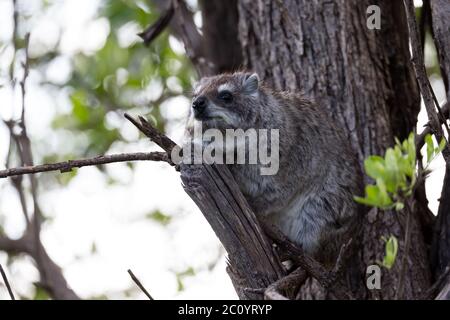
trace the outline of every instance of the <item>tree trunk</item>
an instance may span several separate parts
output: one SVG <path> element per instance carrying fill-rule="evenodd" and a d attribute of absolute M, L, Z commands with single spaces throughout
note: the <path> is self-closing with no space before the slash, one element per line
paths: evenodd
<path fill-rule="evenodd" d="M 366 27 L 366 10 L 372 1 L 351 0 L 345 1 L 305 1 L 240 0 L 239 5 L 239 34 L 246 67 L 259 73 L 262 78 L 272 84 L 276 89 L 302 91 L 330 112 L 334 120 L 342 124 L 362 164 L 364 159 L 371 154 L 383 154 L 385 149 L 392 144 L 395 136 L 403 138 L 414 129 L 420 105 L 419 94 L 409 61 L 408 34 L 403 6 L 400 1 L 378 1 L 381 11 L 381 30 L 371 30 Z M 366 267 L 382 260 L 384 253 L 384 244 L 380 237 L 394 234 L 400 241 L 399 257 L 403 254 L 404 225 L 397 213 L 372 210 L 366 217 L 363 229 L 362 249 L 359 257 L 364 274 Z M 427 254 L 418 214 L 414 214 L 412 223 L 414 244 L 409 253 L 405 289 L 406 298 L 418 298 L 430 285 L 430 273 Z M 370 298 L 390 299 L 394 297 L 400 268 L 399 259 L 391 270 L 382 269 L 382 289 L 367 292 Z M 309 292 L 309 297 L 324 297 L 314 292 Z M 367 298 L 363 291 L 358 298 Z"/>
<path fill-rule="evenodd" d="M 202 12 L 203 24 L 207 27 L 203 28 L 205 54 L 214 65 L 213 69 L 215 74 L 222 73 L 232 70 L 236 70 L 242 66 L 242 52 L 239 40 L 237 36 L 238 32 L 238 15 L 237 0 L 216 1 L 206 0 L 202 0 L 200 4 Z"/>

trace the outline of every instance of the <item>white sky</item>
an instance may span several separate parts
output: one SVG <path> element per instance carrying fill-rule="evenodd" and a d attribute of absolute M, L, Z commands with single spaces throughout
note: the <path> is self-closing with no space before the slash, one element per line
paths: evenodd
<path fill-rule="evenodd" d="M 135 287 L 126 271 L 130 267 L 156 299 L 196 299 L 237 298 L 225 270 L 225 260 L 219 242 L 198 209 L 182 189 L 178 174 L 164 163 L 137 163 L 134 172 L 123 164 L 108 165 L 107 171 L 123 184 L 110 186 L 95 167 L 79 169 L 77 176 L 68 186 L 40 191 L 40 203 L 49 220 L 43 227 L 42 237 L 49 254 L 62 269 L 71 287 L 83 298 L 105 294 L 110 298 L 125 298 L 124 291 Z M 109 22 L 95 17 L 100 0 L 57 0 L 42 16 L 41 0 L 26 0 L 32 28 L 30 54 L 39 56 L 49 47 L 56 45 L 56 40 L 61 32 L 60 55 L 45 72 L 46 76 L 54 81 L 64 83 L 71 73 L 70 58 L 79 51 L 91 54 L 102 46 L 109 31 Z M 27 125 L 37 156 L 42 156 L 49 150 L 60 151 L 70 133 L 53 132 L 50 124 L 55 113 L 70 110 L 67 91 L 53 92 L 38 85 L 41 75 L 31 70 L 27 91 Z M 20 237 L 24 224 L 17 195 L 6 179 L 0 179 L 0 222 L 11 237 Z M 9 277 L 16 292 L 29 298 L 32 294 L 32 282 L 38 281 L 38 275 L 29 258 L 21 258 L 8 269 Z M 155 147 L 147 141 L 137 141 L 138 133 L 127 121 L 110 114 L 107 121 L 133 142 L 115 144 L 110 152 L 130 152 L 147 151 Z M 162 105 L 162 113 L 168 120 L 169 135 L 176 140 L 180 140 L 183 124 L 175 120 L 184 117 L 189 102 L 181 97 Z M 7 119 L 20 113 L 20 99 L 18 90 L 14 94 L 9 86 L 0 80 L 0 118 Z M 443 159 L 433 162 L 433 172 L 426 182 L 431 210 L 436 213 L 444 169 Z M 0 43 L 10 40 L 12 28 L 12 8 L 10 0 L 0 0 Z M 156 208 L 174 217 L 173 222 L 166 227 L 142 217 Z M 191 266 L 198 271 L 196 275 L 184 278 L 185 290 L 177 293 L 177 282 L 173 271 L 183 271 Z M 12 54 L 11 48 L 0 47 L 0 79 L 5 76 Z M 0 169 L 2 169 L 8 145 L 8 131 L 0 122 Z M 132 43 L 136 31 L 131 24 L 121 30 L 124 43 Z M 440 101 L 444 100 L 443 83 L 431 80 Z M 131 298 L 146 298 L 137 288 L 130 293 Z M 427 122 L 423 109 L 419 116 L 419 129 Z M 210 272 L 207 266 L 219 256 L 220 262 Z M 7 298 L 6 290 L 0 286 L 0 298 Z M 5 265 L 6 255 L 0 251 L 0 263 Z M 95 254 L 90 253 L 94 242 L 97 250 Z M 179 45 L 172 38 L 170 44 Z"/>

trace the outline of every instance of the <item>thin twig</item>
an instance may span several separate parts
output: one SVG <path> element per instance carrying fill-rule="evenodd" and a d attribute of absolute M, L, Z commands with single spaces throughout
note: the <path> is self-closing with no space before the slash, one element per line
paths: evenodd
<path fill-rule="evenodd" d="M 435 112 L 437 107 L 439 111 L 439 106 L 434 104 L 435 102 L 432 91 L 430 89 L 429 81 L 427 76 L 422 53 L 420 46 L 420 38 L 415 15 L 415 9 L 413 0 L 403 0 L 406 13 L 411 45 L 411 61 L 414 69 L 421 93 L 423 97 L 430 124 L 431 129 L 439 142 L 446 138 L 445 137 L 439 119 L 439 113 Z M 443 151 L 444 158 L 447 162 L 450 161 L 450 147 L 448 144 Z"/>
<path fill-rule="evenodd" d="M 315 278 L 324 286 L 328 286 L 329 276 L 329 272 L 318 262 L 304 253 L 302 249 L 298 247 L 294 244 L 279 230 L 275 226 L 262 222 L 261 224 L 265 233 L 281 247 L 288 251 L 291 255 L 292 259 L 306 270 L 309 274 Z"/>
<path fill-rule="evenodd" d="M 324 288 L 332 291 L 339 299 L 352 299 L 351 293 L 338 282 L 343 266 L 342 264 L 346 261 L 345 257 L 348 249 L 352 241 L 351 239 L 345 244 L 342 247 L 333 270 L 329 271 L 320 263 L 308 255 L 304 253 L 304 251 L 293 243 L 273 225 L 269 225 L 267 222 L 263 221 L 261 223 L 265 233 L 281 247 L 286 250 L 291 254 L 289 257 L 306 271 L 310 275 L 316 279 Z"/>
<path fill-rule="evenodd" d="M 33 174 L 42 172 L 55 171 L 68 172 L 75 168 L 79 168 L 87 166 L 93 166 L 111 163 L 133 161 L 163 161 L 169 163 L 171 163 L 168 158 L 167 154 L 164 152 L 151 152 L 149 153 L 129 153 L 99 156 L 94 158 L 77 160 L 71 160 L 57 163 L 29 166 L 7 169 L 0 172 L 0 178 L 3 178 L 27 174 Z"/>
<path fill-rule="evenodd" d="M 172 1 L 171 2 L 169 8 L 165 11 L 157 21 L 148 27 L 142 32 L 137 35 L 142 38 L 146 46 L 147 46 L 156 38 L 161 34 L 170 22 L 171 21 L 174 14 L 174 5 Z"/>
<path fill-rule="evenodd" d="M 150 294 L 145 288 L 139 280 L 133 273 L 129 268 L 128 271 L 128 272 L 130 276 L 135 283 L 143 292 L 150 300 L 154 300 L 152 296 Z"/>
<path fill-rule="evenodd" d="M 23 177 L 21 176 L 17 176 L 13 178 L 12 177 L 11 181 L 18 194 L 22 210 L 26 222 L 27 228 L 30 224 L 30 220 L 28 214 L 28 208 L 26 200 L 25 193 L 22 187 Z M 7 121 L 3 121 L 8 128 L 10 136 L 9 147 L 6 165 L 5 166 L 8 170 L 10 167 L 11 158 L 12 152 L 12 147 L 14 142 L 19 149 L 20 147 L 17 135 L 14 132 L 15 121 L 11 120 Z"/>
<path fill-rule="evenodd" d="M 15 65 L 17 49 L 18 35 L 18 21 L 19 15 L 17 5 L 17 0 L 12 0 L 13 10 L 13 23 L 12 42 L 13 56 L 10 64 L 9 71 L 9 75 L 11 83 L 14 87 L 15 81 L 14 77 L 15 71 Z"/>
<path fill-rule="evenodd" d="M 434 284 L 428 290 L 420 300 L 427 300 L 434 299 L 440 288 L 444 282 L 448 277 L 450 274 L 450 266 L 447 266 L 445 270 L 441 274 Z"/>
<path fill-rule="evenodd" d="M 1 264 L 0 265 L 0 272 L 6 287 L 8 291 L 9 295 L 11 299 L 11 300 L 15 300 L 15 297 L 12 290 L 6 275 L 3 268 Z"/>
<path fill-rule="evenodd" d="M 432 133 L 429 123 L 427 123 L 425 128 L 421 133 L 417 135 L 416 140 L 416 151 L 419 153 L 425 142 L 425 136 Z M 443 115 L 444 119 L 448 119 L 450 115 L 449 108 L 450 110 L 450 101 L 448 101 L 441 107 L 441 111 Z M 438 143 L 440 142 L 439 140 Z"/>
<path fill-rule="evenodd" d="M 21 81 L 20 81 L 22 101 L 21 121 L 20 125 L 21 125 L 22 130 L 26 130 L 25 125 L 25 109 L 26 83 L 29 73 L 29 45 L 30 33 L 25 34 L 25 60 L 22 64 L 24 71 L 23 77 Z"/>
<path fill-rule="evenodd" d="M 265 299 L 270 300 L 289 300 L 285 295 L 281 292 L 291 290 L 295 294 L 298 290 L 301 285 L 305 282 L 308 276 L 307 272 L 301 267 L 298 268 L 286 276 L 280 279 L 268 286 L 264 293 Z"/>
<path fill-rule="evenodd" d="M 449 127 L 447 123 L 447 119 L 444 113 L 444 111 L 440 106 L 435 93 L 428 78 L 427 77 L 428 83 L 428 85 L 433 97 L 433 100 L 436 106 L 438 112 L 438 116 L 440 123 L 442 123 L 444 126 L 449 137 L 450 137 L 450 131 Z"/>
<path fill-rule="evenodd" d="M 401 264 L 401 268 L 397 284 L 397 290 L 395 298 L 397 300 L 403 298 L 404 287 L 404 283 L 406 274 L 407 262 L 409 251 L 411 239 L 411 232 L 412 230 L 411 225 L 412 215 L 412 211 L 409 205 L 408 201 L 405 201 L 406 225 L 403 254 Z"/>
<path fill-rule="evenodd" d="M 187 29 L 187 25 L 182 11 L 182 0 L 171 0 L 171 5 L 173 5 L 176 14 L 178 14 L 179 19 L 176 19 L 176 21 L 180 30 L 180 36 L 182 39 L 185 47 L 186 53 L 189 58 L 193 63 L 197 71 L 200 76 L 210 75 L 210 74 L 214 73 L 214 63 L 207 60 L 203 51 L 204 51 L 202 47 L 196 48 L 194 42 Z"/>
<path fill-rule="evenodd" d="M 143 133 L 154 142 L 164 150 L 165 150 L 169 157 L 173 148 L 178 145 L 174 142 L 169 138 L 165 135 L 161 133 L 149 123 L 146 119 L 139 115 L 139 122 L 131 116 L 126 113 L 124 115 L 126 119 L 130 121 L 134 125 Z"/>
<path fill-rule="evenodd" d="M 431 16 L 431 10 L 429 0 L 424 0 L 423 2 L 419 23 L 420 40 L 422 51 L 422 56 L 424 56 L 425 41 L 426 35 L 426 29 L 429 25 L 429 21 Z"/>

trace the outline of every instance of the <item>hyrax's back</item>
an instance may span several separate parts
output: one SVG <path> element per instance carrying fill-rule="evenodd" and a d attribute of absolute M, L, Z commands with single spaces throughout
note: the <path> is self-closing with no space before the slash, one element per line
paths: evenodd
<path fill-rule="evenodd" d="M 358 207 L 352 196 L 362 194 L 362 181 L 360 169 L 355 156 L 342 130 L 320 107 L 297 94 L 285 92 L 277 92 L 263 85 L 255 74 L 238 73 L 231 75 L 222 75 L 203 79 L 197 88 L 193 103 L 192 123 L 201 121 L 205 128 L 230 129 L 279 129 L 279 169 L 275 175 L 261 175 L 260 165 L 245 164 L 228 166 L 247 200 L 257 215 L 270 221 L 276 226 L 290 239 L 316 258 L 325 263 L 333 263 L 343 242 L 348 236 L 355 236 L 355 227 L 359 220 Z"/>
<path fill-rule="evenodd" d="M 280 171 L 284 173 L 285 180 L 279 185 L 294 186 L 288 193 L 291 197 L 284 208 L 271 216 L 270 220 L 277 224 L 289 238 L 302 245 L 305 251 L 311 254 L 321 261 L 328 263 L 334 263 L 341 246 L 350 237 L 356 237 L 357 230 L 360 220 L 359 205 L 354 201 L 353 196 L 362 194 L 362 176 L 357 159 L 341 127 L 333 122 L 329 116 L 318 105 L 295 94 L 279 93 L 275 95 L 286 113 L 286 129 L 280 135 L 280 143 L 287 146 L 282 153 Z"/>

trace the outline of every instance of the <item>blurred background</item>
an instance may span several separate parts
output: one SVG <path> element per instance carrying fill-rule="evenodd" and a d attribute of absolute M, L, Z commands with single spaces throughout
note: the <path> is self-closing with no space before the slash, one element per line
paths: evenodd
<path fill-rule="evenodd" d="M 21 119 L 22 99 L 20 84 L 24 71 L 26 36 L 29 32 L 29 73 L 26 84 L 25 117 L 35 163 L 43 163 L 90 157 L 102 154 L 159 150 L 122 117 L 125 111 L 133 115 L 144 115 L 176 142 L 180 142 L 189 105 L 189 93 L 196 75 L 186 55 L 183 44 L 166 31 L 145 48 L 137 34 L 161 15 L 150 0 L 0 0 L 0 119 L 0 170 L 4 169 L 10 153 L 10 131 L 4 121 Z M 38 200 L 45 219 L 41 230 L 42 241 L 50 256 L 61 268 L 69 284 L 80 297 L 86 299 L 144 299 L 144 295 L 130 279 L 127 270 L 131 268 L 155 299 L 235 299 L 236 295 L 225 270 L 225 252 L 206 221 L 182 188 L 178 173 L 165 163 L 140 162 L 111 164 L 99 167 L 89 167 L 62 174 L 58 172 L 38 175 Z M 38 285 L 39 274 L 32 259 L 25 255 L 8 255 L 0 250 L 0 263 L 6 267 L 9 279 L 18 297 L 24 299 L 49 299 L 48 293 Z M 0 179 L 0 233 L 15 239 L 21 236 L 26 226 L 21 207 L 19 194 L 9 179 Z M 438 159 L 432 166 L 433 171 L 426 184 L 431 210 L 436 214 L 444 167 L 443 159 Z M 426 41 L 426 62 L 431 81 L 440 103 L 445 96 L 434 47 Z M 201 12 L 196 0 L 188 0 L 187 4 L 200 31 L 202 26 Z M 19 166 L 20 162 L 12 149 L 9 166 Z M 419 132 L 427 120 L 423 109 L 419 116 Z M 0 282 L 0 298 L 9 298 L 4 287 Z M 25 195 L 29 201 L 29 181 L 24 179 Z M 415 1 L 419 11 L 422 2 Z"/>

